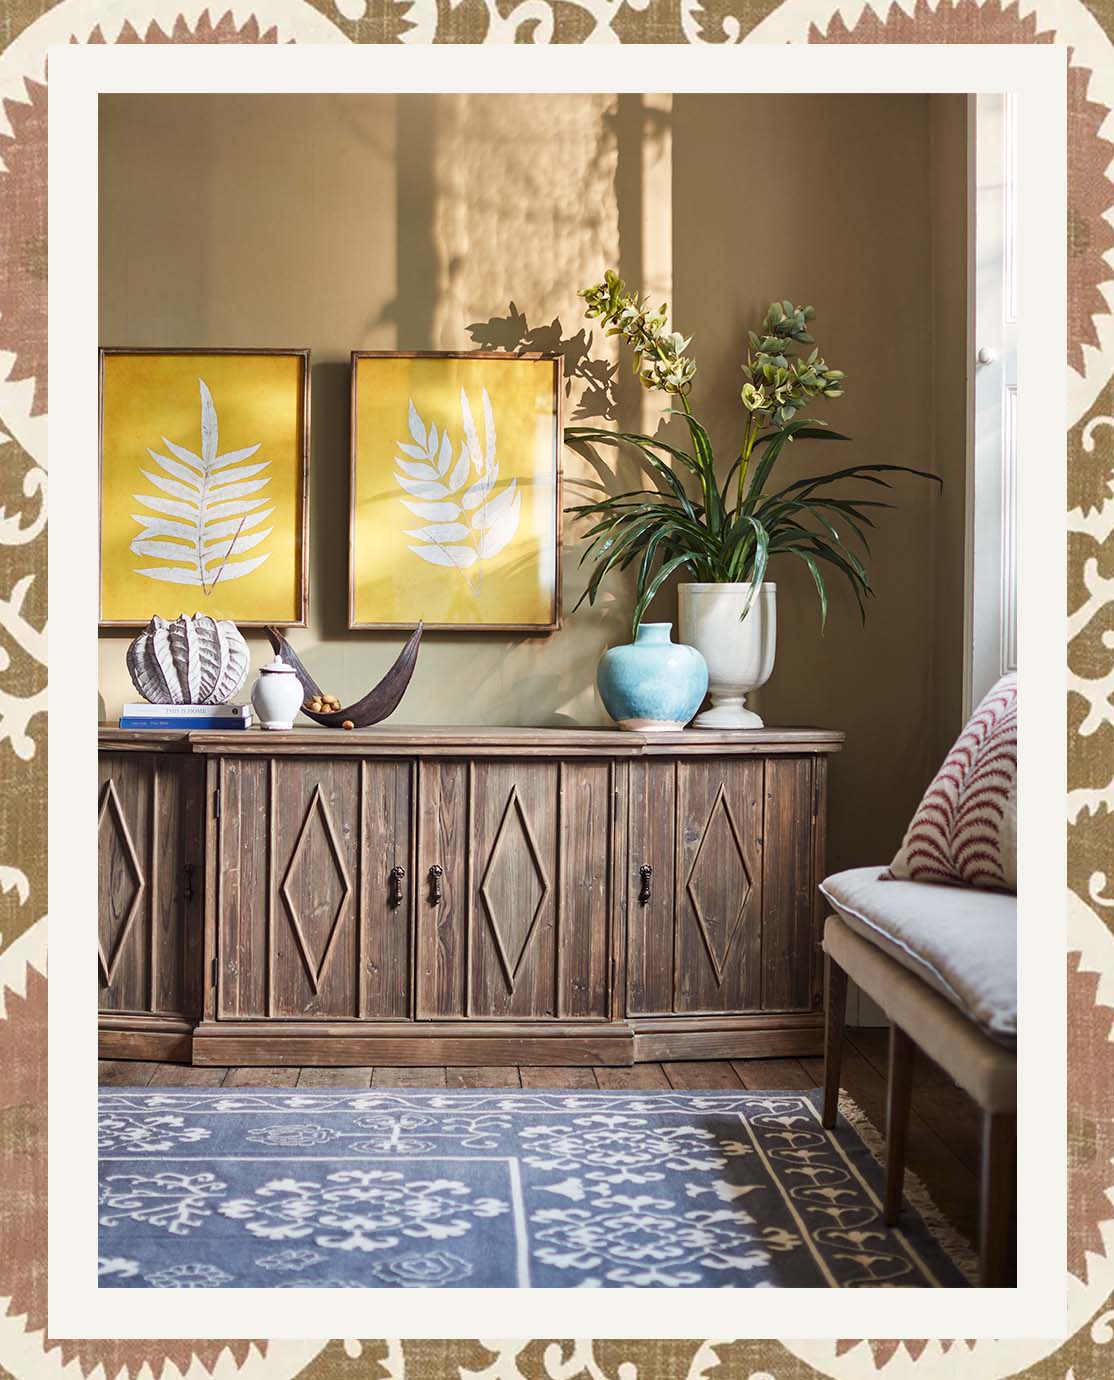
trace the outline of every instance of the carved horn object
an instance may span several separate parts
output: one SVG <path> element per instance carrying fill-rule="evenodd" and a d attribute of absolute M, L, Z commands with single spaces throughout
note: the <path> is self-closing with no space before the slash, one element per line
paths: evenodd
<path fill-rule="evenodd" d="M 413 674 L 423 633 L 423 624 L 419 622 L 397 659 L 378 684 L 357 702 L 338 711 L 323 713 L 310 711 L 305 703 L 322 692 L 282 633 L 273 626 L 266 627 L 265 631 L 273 649 L 283 662 L 291 666 L 300 681 L 304 694 L 301 712 L 320 726 L 340 729 L 347 720 L 357 728 L 369 727 L 387 718 L 399 704 Z"/>

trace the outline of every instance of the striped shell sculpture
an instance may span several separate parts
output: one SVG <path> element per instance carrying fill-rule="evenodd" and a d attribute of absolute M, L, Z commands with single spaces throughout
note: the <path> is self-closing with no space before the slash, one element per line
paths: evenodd
<path fill-rule="evenodd" d="M 158 704 L 222 704 L 231 699 L 245 682 L 250 660 L 247 644 L 233 622 L 196 613 L 191 617 L 182 615 L 170 622 L 156 615 L 130 645 L 127 654 L 127 665 L 133 684 L 146 701 Z"/>

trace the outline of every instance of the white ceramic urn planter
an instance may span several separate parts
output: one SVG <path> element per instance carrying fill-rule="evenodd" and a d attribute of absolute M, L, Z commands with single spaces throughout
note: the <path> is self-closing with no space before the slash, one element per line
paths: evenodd
<path fill-rule="evenodd" d="M 751 586 L 745 583 L 683 583 L 678 586 L 680 641 L 696 648 L 708 663 L 710 708 L 697 715 L 690 727 L 712 729 L 752 729 L 764 727 L 762 718 L 744 705 L 746 695 L 766 683 L 774 667 L 776 643 L 776 584 L 764 582 L 744 617 L 740 618 Z"/>

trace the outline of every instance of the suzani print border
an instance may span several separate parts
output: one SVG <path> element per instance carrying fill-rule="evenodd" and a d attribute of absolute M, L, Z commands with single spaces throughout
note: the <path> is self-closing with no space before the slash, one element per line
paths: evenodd
<path fill-rule="evenodd" d="M 1109 1373 L 1114 1352 L 1112 1157 L 1114 1150 L 1114 889 L 1106 881 L 1114 842 L 1114 329 L 1109 307 L 1108 227 L 1114 192 L 1106 173 L 1114 92 L 1114 14 L 1100 9 L 1110 30 L 1078 0 L 1048 0 L 1036 6 L 966 1 L 900 6 L 735 0 L 557 0 L 462 0 L 456 5 L 430 0 L 269 0 L 211 7 L 180 1 L 8 0 L 0 37 L 0 373 L 0 563 L 0 757 L 3 767 L 0 900 L 0 1270 L 0 1365 L 20 1380 L 55 1374 L 72 1361 L 71 1374 L 165 1373 L 288 1376 L 343 1380 L 350 1376 L 432 1377 L 637 1377 L 860 1376 L 1098 1377 Z M 1069 360 L 1069 790 L 1069 1293 L 1073 1334 L 1065 1344 L 834 1340 L 829 1342 L 311 1341 L 54 1342 L 45 1337 L 45 1125 L 46 905 L 45 887 L 46 617 L 46 47 L 53 42 L 197 43 L 400 42 L 712 43 L 746 41 L 971 42 L 983 37 L 1002 42 L 1066 41 L 1072 47 L 1068 216 L 1072 219 L 1071 334 L 1079 353 Z"/>

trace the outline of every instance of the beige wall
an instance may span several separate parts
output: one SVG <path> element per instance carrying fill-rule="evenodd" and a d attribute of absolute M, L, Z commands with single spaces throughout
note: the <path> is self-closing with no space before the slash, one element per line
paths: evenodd
<path fill-rule="evenodd" d="M 879 593 L 863 630 L 850 597 L 835 585 L 825 636 L 807 571 L 779 567 L 779 661 L 759 705 L 770 723 L 817 723 L 845 729 L 849 745 L 833 769 L 831 865 L 842 866 L 889 857 L 958 715 L 962 530 L 962 355 L 953 332 L 964 307 L 961 281 L 964 135 L 961 101 L 920 96 L 681 97 L 645 108 L 636 97 L 103 97 L 101 103 L 101 342 L 110 345 L 307 345 L 314 351 L 309 628 L 292 636 L 320 682 L 346 701 L 362 693 L 394 658 L 400 639 L 345 632 L 348 352 L 354 348 L 471 348 L 470 323 L 506 315 L 511 299 L 535 329 L 558 323 L 551 340 L 575 338 L 582 325 L 576 291 L 609 264 L 667 294 L 702 366 L 692 400 L 727 457 L 738 430 L 738 364 L 747 328 L 771 296 L 792 296 L 817 306 L 816 335 L 830 361 L 848 370 L 847 396 L 826 408 L 830 421 L 856 438 L 846 455 L 947 471 L 945 499 L 917 481 L 898 481 L 896 513 L 885 515 L 870 564 Z M 565 627 L 551 639 L 429 635 L 399 720 L 462 723 L 606 722 L 592 685 L 602 647 L 626 639 L 630 591 L 613 584 L 597 608 L 569 612 L 583 585 L 575 529 L 565 525 Z M 114 715 L 130 689 L 123 663 L 126 635 L 101 638 L 101 715 Z M 618 415 L 625 424 L 654 425 L 656 402 L 631 385 L 624 365 L 618 380 Z M 566 451 L 567 492 L 575 499 L 595 477 L 582 460 Z M 801 444 L 786 467 L 824 466 L 839 451 Z M 674 617 L 673 591 L 662 594 L 654 616 Z M 265 659 L 265 642 L 252 639 L 255 664 Z M 616 358 L 593 338 L 592 358 Z"/>

